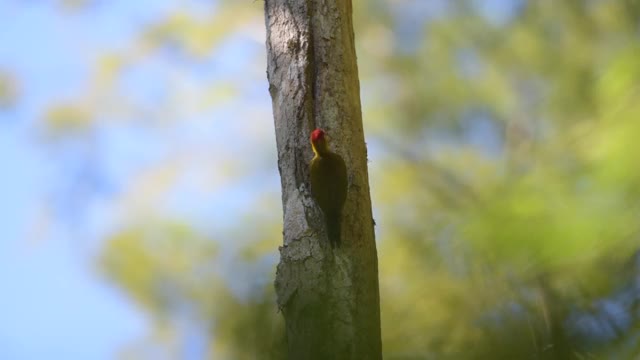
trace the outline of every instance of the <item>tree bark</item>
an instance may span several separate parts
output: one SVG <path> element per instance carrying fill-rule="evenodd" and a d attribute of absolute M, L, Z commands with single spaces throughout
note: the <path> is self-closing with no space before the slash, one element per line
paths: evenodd
<path fill-rule="evenodd" d="M 363 131 L 358 76 L 353 33 L 351 0 L 265 0 L 265 16 L 267 31 L 268 70 L 269 90 L 272 97 L 284 213 L 284 244 L 280 249 L 281 260 L 278 266 L 275 284 L 279 307 L 285 317 L 289 359 L 381 359 L 381 345 L 377 256 L 369 191 L 366 148 Z M 329 245 L 322 213 L 315 203 L 309 191 L 309 164 L 312 154 L 309 139 L 310 132 L 317 127 L 325 129 L 331 140 L 330 147 L 343 157 L 347 165 L 349 178 L 348 196 L 343 211 L 342 246 L 334 249 Z"/>

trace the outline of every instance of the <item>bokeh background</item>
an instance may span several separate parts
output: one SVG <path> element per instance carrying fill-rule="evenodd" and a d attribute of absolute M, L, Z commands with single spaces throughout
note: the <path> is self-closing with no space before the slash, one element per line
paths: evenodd
<path fill-rule="evenodd" d="M 281 238 L 281 206 L 270 98 L 267 90 L 263 1 L 211 0 L 0 0 L 0 359 L 278 359 L 283 358 L 283 323 L 276 311 L 272 286 Z M 640 243 L 640 2 L 633 0 L 354 0 L 354 19 L 380 267 L 383 347 L 385 359 L 544 359 L 548 358 L 633 359 L 639 356 Z"/>

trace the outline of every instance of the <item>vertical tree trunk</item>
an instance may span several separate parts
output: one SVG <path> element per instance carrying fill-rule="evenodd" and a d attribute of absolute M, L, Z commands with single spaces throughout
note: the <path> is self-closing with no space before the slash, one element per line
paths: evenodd
<path fill-rule="evenodd" d="M 280 249 L 281 256 L 275 283 L 279 306 L 285 317 L 289 359 L 381 359 L 378 271 L 368 179 L 366 149 L 364 140 L 353 29 L 351 0 L 265 0 L 267 36 L 269 90 L 272 98 L 284 212 L 284 244 Z M 312 157 L 308 134 L 316 127 L 325 128 L 331 140 L 330 147 L 343 157 L 347 165 L 349 178 L 348 195 L 344 210 L 341 248 L 332 249 L 328 242 L 321 212 L 314 202 L 309 190 L 309 162 Z"/>

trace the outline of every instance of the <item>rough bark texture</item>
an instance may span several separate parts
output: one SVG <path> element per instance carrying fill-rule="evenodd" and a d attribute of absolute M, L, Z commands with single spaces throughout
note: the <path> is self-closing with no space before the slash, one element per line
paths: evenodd
<path fill-rule="evenodd" d="M 279 306 L 285 317 L 289 359 L 381 359 L 381 351 L 377 257 L 368 181 L 366 146 L 364 140 L 353 29 L 351 0 L 265 0 L 267 36 L 269 90 L 272 98 L 284 212 L 284 244 L 280 249 L 281 256 L 275 283 Z M 316 127 L 324 128 L 329 135 L 331 148 L 342 156 L 347 164 L 349 179 L 348 197 L 343 211 L 342 246 L 333 250 L 328 242 L 321 212 L 311 197 L 309 189 L 309 164 L 312 154 L 308 134 Z"/>

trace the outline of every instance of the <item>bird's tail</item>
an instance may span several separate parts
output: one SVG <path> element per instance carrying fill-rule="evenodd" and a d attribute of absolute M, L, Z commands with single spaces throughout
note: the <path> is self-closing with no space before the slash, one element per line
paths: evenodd
<path fill-rule="evenodd" d="M 339 247 L 341 243 L 341 216 L 340 212 L 335 214 L 327 214 L 326 218 L 327 234 L 330 242 L 333 247 Z"/>

